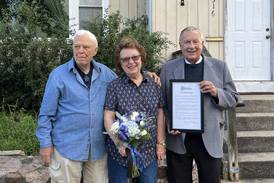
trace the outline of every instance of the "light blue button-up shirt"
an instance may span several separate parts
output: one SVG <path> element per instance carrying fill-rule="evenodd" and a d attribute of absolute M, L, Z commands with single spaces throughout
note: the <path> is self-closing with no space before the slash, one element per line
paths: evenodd
<path fill-rule="evenodd" d="M 99 160 L 105 153 L 105 136 L 103 133 L 103 114 L 106 90 L 107 84 L 117 77 L 114 72 L 104 65 L 93 60 L 91 63 L 93 64 L 93 71 L 90 89 L 85 85 L 80 75 L 74 65 L 74 61 L 72 58 L 71 60 L 53 70 L 50 75 L 46 87 L 38 118 L 38 127 L 36 133 L 37 137 L 40 142 L 40 147 L 42 148 L 54 146 L 62 156 L 69 159 L 79 161 L 86 161 L 90 158 L 93 160 Z"/>

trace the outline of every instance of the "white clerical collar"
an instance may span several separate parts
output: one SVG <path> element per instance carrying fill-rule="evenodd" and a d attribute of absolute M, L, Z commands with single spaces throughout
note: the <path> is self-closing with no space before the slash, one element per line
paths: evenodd
<path fill-rule="evenodd" d="M 195 64 L 198 64 L 202 62 L 203 57 L 201 55 L 199 59 Z M 185 63 L 187 64 L 191 64 L 193 63 L 189 62 L 186 58 L 185 61 Z"/>

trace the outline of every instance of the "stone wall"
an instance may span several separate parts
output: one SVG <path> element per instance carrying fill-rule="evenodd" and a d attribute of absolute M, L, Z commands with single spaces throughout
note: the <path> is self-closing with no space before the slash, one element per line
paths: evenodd
<path fill-rule="evenodd" d="M 44 167 L 41 163 L 38 157 L 26 156 L 21 156 L 15 155 L 17 156 L 0 156 L 0 183 L 47 183 L 49 179 L 49 175 L 47 169 L 47 167 Z"/>
<path fill-rule="evenodd" d="M 23 152 L 21 151 L 0 151 L 0 183 L 50 183 L 49 173 L 48 172 L 48 168 L 42 165 L 42 164 L 39 157 L 35 156 L 25 156 Z M 166 166 L 165 161 L 161 161 L 159 165 L 158 172 L 158 183 L 168 183 L 167 179 L 166 178 Z M 193 172 L 193 183 L 197 183 L 197 178 L 196 165 Z"/>

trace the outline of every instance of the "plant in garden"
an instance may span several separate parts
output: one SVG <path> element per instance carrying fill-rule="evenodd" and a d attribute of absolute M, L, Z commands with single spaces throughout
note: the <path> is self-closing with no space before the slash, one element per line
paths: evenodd
<path fill-rule="evenodd" d="M 17 0 L 11 1 L 6 1 L 6 4 L 1 5 L 4 7 L 1 10 L 1 16 L 2 16 L 0 21 L 9 24 L 19 24 L 23 26 L 25 31 L 31 33 L 33 37 L 61 37 L 66 38 L 68 34 L 68 16 L 64 9 L 64 0 L 54 1 L 56 0 L 25 0 L 21 1 Z"/>
<path fill-rule="evenodd" d="M 5 101 L 5 105 L 13 105 L 17 103 L 19 109 L 24 108 L 28 110 L 37 110 L 39 108 L 45 85 L 49 72 L 55 67 L 72 57 L 71 46 L 67 44 L 66 39 L 68 36 L 68 16 L 63 9 L 62 3 L 65 1 L 44 0 L 46 1 L 36 0 L 28 0 L 20 1 L 9 1 L 9 4 L 4 5 L 1 14 L 2 18 L 0 21 L 0 83 L 1 87 L 0 92 L 0 101 Z"/>
<path fill-rule="evenodd" d="M 19 149 L 25 151 L 26 154 L 31 155 L 37 154 L 39 148 L 35 135 L 35 131 L 37 123 L 36 117 L 22 111 L 23 108 L 29 112 L 38 111 L 43 94 L 44 88 L 49 74 L 54 68 L 63 63 L 72 57 L 72 46 L 67 44 L 68 30 L 58 23 L 61 19 L 57 19 L 56 16 L 60 16 L 60 11 L 53 16 L 49 14 L 50 9 L 54 9 L 52 4 L 39 13 L 41 9 L 39 5 L 39 1 L 29 1 L 19 1 L 18 8 L 13 11 L 6 9 L 1 12 L 0 27 L 0 104 L 2 107 L 0 114 L 0 150 L 10 150 Z M 115 46 L 123 36 L 131 36 L 138 40 L 145 48 L 147 52 L 148 62 L 145 69 L 152 71 L 158 71 L 160 67 L 162 58 L 161 51 L 168 47 L 170 43 L 163 33 L 157 32 L 149 32 L 147 29 L 147 19 L 145 16 L 133 20 L 125 19 L 118 12 L 93 22 L 88 29 L 96 35 L 99 43 L 99 51 L 95 58 L 114 70 L 114 63 L 113 59 Z M 13 110 L 9 110 L 11 106 L 17 106 Z M 14 20 L 12 17 L 18 17 Z"/>
<path fill-rule="evenodd" d="M 0 93 L 1 99 L 4 99 L 5 103 L 14 105 L 17 101 L 18 108 L 24 108 L 28 110 L 38 109 L 39 108 L 45 85 L 48 75 L 52 69 L 68 60 L 72 56 L 71 45 L 68 45 L 64 39 L 52 38 L 53 39 L 42 38 L 44 39 L 33 38 L 27 33 L 20 33 L 15 31 L 8 34 L 4 37 L 0 36 L 0 86 L 1 84 Z"/>
<path fill-rule="evenodd" d="M 68 30 L 54 34 L 48 29 L 39 27 L 39 23 L 32 26 L 24 24 L 24 20 L 19 22 L 20 18 L 12 22 L 8 21 L 8 12 L 6 18 L 0 21 L 0 103 L 5 102 L 5 104 L 13 105 L 17 102 L 18 109 L 23 108 L 29 111 L 36 111 L 39 109 L 46 81 L 51 70 L 57 66 L 65 62 L 72 57 L 72 46 L 67 44 L 66 38 L 68 35 Z M 158 71 L 160 67 L 162 58 L 161 53 L 170 43 L 163 33 L 157 32 L 149 32 L 147 29 L 147 18 L 144 16 L 133 20 L 125 19 L 117 12 L 94 22 L 87 28 L 96 35 L 99 43 L 99 51 L 95 58 L 114 70 L 114 52 L 115 46 L 123 36 L 130 36 L 136 38 L 145 48 L 147 52 L 147 57 L 148 63 L 145 67 L 146 70 L 153 71 Z M 30 10 L 29 4 L 24 1 L 24 5 L 26 10 Z M 51 38 L 44 37 L 51 34 Z M 45 35 L 43 31 L 48 31 Z M 38 37 L 39 34 L 43 37 Z M 26 16 L 28 18 L 31 14 Z M 30 19 L 34 21 L 37 19 Z M 59 37 L 60 34 L 64 36 Z"/>
<path fill-rule="evenodd" d="M 95 58 L 107 65 L 114 70 L 114 53 L 115 47 L 118 43 L 122 37 L 129 36 L 135 38 L 139 43 L 143 45 L 146 50 L 147 54 L 147 59 L 148 61 L 145 67 L 146 70 L 158 72 L 160 68 L 162 59 L 165 59 L 161 55 L 161 51 L 168 48 L 169 45 L 172 44 L 167 38 L 165 34 L 161 32 L 150 32 L 148 29 L 148 21 L 145 15 L 141 17 L 134 19 L 128 19 L 121 16 L 119 12 L 115 12 L 117 13 L 110 14 L 103 19 L 98 18 L 95 22 L 91 23 L 88 29 L 95 34 L 98 40 L 99 44 L 99 50 Z"/>
<path fill-rule="evenodd" d="M 7 112 L 1 111 L 0 114 L 0 151 L 7 150 L 20 150 L 24 151 L 27 155 L 37 155 L 39 150 L 39 147 L 38 142 L 35 136 L 35 130 L 37 126 L 36 121 L 36 120 L 32 115 L 22 112 L 24 111 L 16 112 Z"/>

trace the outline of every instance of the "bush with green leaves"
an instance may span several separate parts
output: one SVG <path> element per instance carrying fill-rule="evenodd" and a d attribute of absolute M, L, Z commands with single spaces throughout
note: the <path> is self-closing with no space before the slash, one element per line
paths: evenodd
<path fill-rule="evenodd" d="M 71 45 L 67 44 L 65 39 L 51 38 L 52 39 L 44 38 L 34 38 L 28 33 L 18 29 L 14 29 L 14 30 L 0 37 L 0 86 L 1 84 L 0 95 L 2 104 L 7 105 L 14 105 L 16 102 L 19 108 L 24 108 L 28 110 L 38 110 L 47 78 L 51 70 L 62 63 L 71 58 Z"/>
<path fill-rule="evenodd" d="M 11 150 L 18 149 L 22 150 L 27 154 L 34 155 L 38 153 L 38 143 L 35 136 L 36 123 L 37 119 L 28 113 L 37 111 L 38 111 L 42 98 L 45 85 L 50 71 L 59 65 L 65 62 L 72 57 L 72 46 L 67 43 L 68 31 L 61 29 L 55 32 L 50 29 L 40 27 L 40 23 L 28 24 L 29 22 L 19 21 L 20 19 L 13 21 L 7 21 L 10 14 L 5 12 L 0 15 L 7 17 L 0 20 L 0 106 L 2 106 L 0 113 L 0 150 Z M 123 36 L 130 36 L 136 38 L 145 48 L 147 52 L 148 62 L 145 69 L 158 72 L 161 62 L 161 51 L 168 47 L 170 43 L 162 32 L 149 32 L 147 29 L 147 20 L 145 16 L 137 19 L 131 20 L 122 18 L 119 13 L 114 13 L 103 19 L 99 19 L 94 23 L 92 23 L 88 29 L 96 35 L 99 43 L 99 51 L 95 58 L 114 70 L 114 52 L 115 46 Z M 21 4 L 22 7 L 30 11 L 29 4 Z M 35 16 L 30 12 L 24 12 L 29 14 L 27 17 Z M 14 110 L 9 110 L 11 106 L 16 106 Z M 23 107 L 29 112 L 22 112 Z M 32 21 L 38 20 L 33 17 Z"/>
<path fill-rule="evenodd" d="M 19 111 L 15 111 L 17 112 L 0 112 L 0 151 L 15 150 L 20 150 L 24 151 L 27 155 L 37 155 L 39 150 L 39 147 L 38 142 L 35 136 L 35 130 L 37 126 L 36 120 L 32 115 L 24 113 L 25 112 Z"/>
<path fill-rule="evenodd" d="M 60 37 L 66 38 L 69 32 L 68 29 L 68 16 L 64 9 L 64 0 L 57 0 L 59 1 L 51 0 L 15 0 L 11 1 L 6 1 L 6 3 L 1 2 L 0 7 L 0 21 L 8 24 L 12 23 L 13 24 L 19 24 L 24 26 L 25 31 L 29 32 L 35 37 L 57 37 L 62 38 Z"/>
<path fill-rule="evenodd" d="M 53 68 L 65 62 L 72 57 L 72 46 L 68 44 L 64 36 L 60 37 L 55 35 L 50 38 L 44 37 L 39 37 L 31 31 L 37 29 L 26 29 L 25 25 L 18 22 L 0 22 L 0 104 L 5 106 L 17 104 L 18 109 L 23 108 L 29 111 L 38 111 L 40 105 L 48 75 Z M 103 19 L 98 19 L 87 28 L 96 35 L 99 43 L 99 50 L 95 59 L 114 69 L 114 54 L 115 46 L 123 36 L 130 36 L 136 38 L 145 48 L 147 52 L 147 57 L 148 63 L 145 67 L 146 70 L 158 72 L 161 64 L 161 51 L 168 47 L 170 43 L 163 33 L 157 32 L 149 32 L 147 29 L 147 20 L 145 16 L 132 20 L 122 18 L 119 13 L 114 13 Z M 64 35 L 68 35 L 65 31 Z"/>
<path fill-rule="evenodd" d="M 161 32 L 150 32 L 147 27 L 148 27 L 148 21 L 147 16 L 144 16 L 134 19 L 123 18 L 118 11 L 107 16 L 103 19 L 98 18 L 95 22 L 91 23 L 88 29 L 96 35 L 99 43 L 99 50 L 96 56 L 97 59 L 111 68 L 114 69 L 114 53 L 115 47 L 122 38 L 127 36 L 135 38 L 139 43 L 143 45 L 147 53 L 147 65 L 145 66 L 145 70 L 153 71 L 158 72 L 161 66 L 161 62 L 164 58 L 161 56 L 161 52 L 166 49 L 167 49 L 170 44 L 173 44 L 167 38 L 165 34 Z"/>
<path fill-rule="evenodd" d="M 50 71 L 57 66 L 72 57 L 71 46 L 67 44 L 66 39 L 68 36 L 68 16 L 63 7 L 63 0 L 59 1 L 49 0 L 26 0 L 20 1 L 16 0 L 14 1 L 9 1 L 10 4 L 2 4 L 0 24 L 0 101 L 2 106 L 5 106 L 17 104 L 19 108 L 24 108 L 28 110 L 38 110 L 47 78 Z"/>

